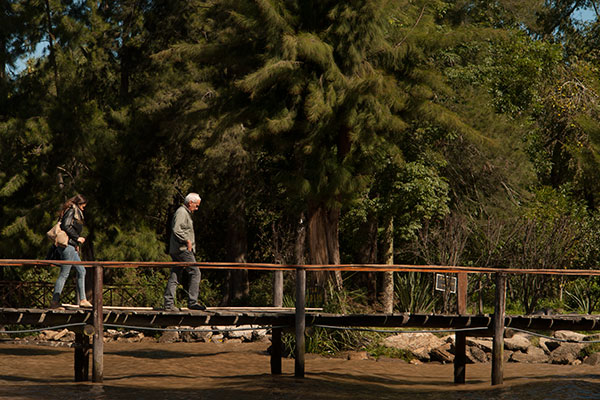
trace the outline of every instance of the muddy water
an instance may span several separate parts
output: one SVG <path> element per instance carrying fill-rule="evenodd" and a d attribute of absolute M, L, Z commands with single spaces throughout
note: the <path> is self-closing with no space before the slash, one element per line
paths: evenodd
<path fill-rule="evenodd" d="M 453 366 L 434 364 L 412 365 L 395 360 L 384 361 L 331 359 L 307 355 L 305 380 L 294 378 L 294 360 L 283 359 L 283 375 L 275 378 L 270 375 L 269 357 L 266 353 L 267 343 L 236 344 L 193 343 L 160 344 L 151 342 L 141 343 L 105 343 L 104 382 L 99 384 L 73 382 L 73 349 L 0 344 L 0 399 L 190 399 L 207 400 L 216 399 L 255 400 L 278 399 L 413 399 L 417 400 L 494 399 L 600 399 L 600 368 L 585 365 L 575 366 L 562 366 L 543 364 L 505 364 L 505 384 L 492 388 L 490 384 L 491 364 L 467 365 L 467 385 L 452 385 Z"/>

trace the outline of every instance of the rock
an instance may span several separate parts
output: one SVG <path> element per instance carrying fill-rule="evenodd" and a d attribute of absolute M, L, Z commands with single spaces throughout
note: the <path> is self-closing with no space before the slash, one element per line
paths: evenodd
<path fill-rule="evenodd" d="M 188 331 L 183 331 L 181 332 L 180 333 L 180 340 L 187 343 L 189 342 L 193 342 L 197 341 L 192 336 L 192 332 Z"/>
<path fill-rule="evenodd" d="M 253 331 L 252 329 L 245 330 L 242 330 L 242 328 L 251 328 L 253 327 L 249 325 L 245 325 L 243 326 L 235 327 L 236 330 L 233 330 L 227 332 L 227 337 L 230 338 L 238 338 L 244 341 L 252 341 Z"/>
<path fill-rule="evenodd" d="M 46 330 L 42 331 L 40 335 L 39 335 L 41 340 L 54 340 L 54 339 L 58 333 L 58 332 L 50 330 Z"/>
<path fill-rule="evenodd" d="M 466 340 L 467 345 L 473 347 L 477 347 L 481 349 L 485 352 L 487 353 L 491 353 L 492 351 L 493 342 L 492 339 L 487 339 L 481 338 L 477 339 L 467 338 L 467 342 Z"/>
<path fill-rule="evenodd" d="M 527 349 L 526 353 L 529 355 L 538 357 L 542 357 L 547 358 L 545 353 L 544 350 L 538 347 L 532 345 Z"/>
<path fill-rule="evenodd" d="M 369 359 L 368 355 L 366 351 L 350 351 L 352 352 L 348 352 L 346 356 L 347 360 L 365 360 Z"/>
<path fill-rule="evenodd" d="M 429 355 L 430 351 L 443 345 L 444 345 L 444 341 L 431 333 L 405 333 L 389 337 L 384 340 L 384 346 L 410 351 L 413 355 L 422 360 L 429 360 Z"/>
<path fill-rule="evenodd" d="M 216 335 L 220 334 L 224 335 L 226 330 L 230 328 L 229 326 L 211 326 L 212 331 L 213 329 L 213 334 Z"/>
<path fill-rule="evenodd" d="M 530 341 L 525 335 L 521 334 L 515 334 L 513 337 L 504 339 L 504 345 L 505 349 L 508 349 L 513 351 L 517 351 L 526 352 L 531 345 Z"/>
<path fill-rule="evenodd" d="M 583 341 L 586 336 L 586 335 L 571 331 L 566 330 L 562 330 L 560 331 L 556 331 L 553 336 L 559 339 L 577 342 L 579 341 Z"/>
<path fill-rule="evenodd" d="M 468 346 L 467 349 L 466 353 L 467 359 L 470 363 L 484 363 L 488 362 L 490 358 L 489 358 L 488 354 L 490 354 L 491 353 L 487 353 L 479 347 L 477 346 Z"/>
<path fill-rule="evenodd" d="M 128 331 L 124 332 L 121 332 L 117 335 L 112 338 L 117 341 L 132 342 L 137 342 L 141 341 L 144 336 L 143 333 L 136 331 Z"/>
<path fill-rule="evenodd" d="M 150 342 L 156 342 L 158 341 L 154 338 L 150 336 L 144 336 L 141 340 L 141 342 L 149 343 Z"/>
<path fill-rule="evenodd" d="M 516 351 L 510 356 L 510 361 L 514 362 L 533 363 L 544 363 L 548 361 L 548 357 L 544 351 L 540 348 L 534 346 L 530 346 L 526 352 L 522 352 Z"/>
<path fill-rule="evenodd" d="M 587 365 L 594 365 L 592 366 L 600 365 L 600 353 L 593 353 L 584 360 L 583 363 Z"/>
<path fill-rule="evenodd" d="M 454 334 L 452 335 L 448 335 L 441 338 L 442 341 L 446 343 L 454 344 L 455 342 L 455 336 Z"/>
<path fill-rule="evenodd" d="M 264 339 L 267 335 L 268 332 L 267 329 L 257 329 L 252 331 L 252 340 L 255 341 L 260 341 Z"/>
<path fill-rule="evenodd" d="M 59 340 L 63 337 L 69 333 L 68 329 L 64 329 L 61 331 L 56 333 L 56 334 L 53 339 L 54 340 Z"/>
<path fill-rule="evenodd" d="M 560 347 L 561 344 L 562 343 L 558 341 L 545 338 L 540 338 L 540 347 L 546 351 L 547 353 L 551 353 L 559 347 Z"/>
<path fill-rule="evenodd" d="M 553 364 L 561 364 L 565 365 L 568 364 L 572 364 L 578 357 L 583 345 L 574 343 L 563 343 L 556 349 L 551 353 L 549 361 Z"/>
<path fill-rule="evenodd" d="M 196 341 L 209 342 L 213 335 L 213 331 L 208 331 L 204 329 L 200 329 L 193 332 L 190 332 L 191 335 Z"/>
<path fill-rule="evenodd" d="M 120 340 L 123 336 L 123 332 L 117 330 L 111 329 L 107 329 L 109 330 L 105 331 L 104 336 L 105 341 L 116 341 Z"/>
<path fill-rule="evenodd" d="M 67 331 L 60 339 L 60 341 L 65 342 L 71 342 L 75 340 L 75 333 L 70 331 Z"/>
<path fill-rule="evenodd" d="M 446 343 L 446 345 L 436 348 L 430 351 L 429 356 L 431 361 L 438 361 L 442 363 L 452 363 L 454 360 L 454 355 L 449 352 L 450 345 Z"/>
<path fill-rule="evenodd" d="M 189 329 L 184 331 L 180 332 L 180 337 L 183 342 L 194 342 L 201 341 L 205 342 L 209 340 L 212 335 L 212 331 L 207 331 L 205 327 L 193 328 L 195 327 L 182 327 L 181 328 Z"/>
<path fill-rule="evenodd" d="M 176 342 L 180 340 L 180 336 L 179 332 L 175 331 L 165 331 L 158 340 L 159 343 L 172 343 Z"/>
<path fill-rule="evenodd" d="M 213 332 L 213 334 L 210 338 L 210 341 L 215 342 L 222 342 L 224 339 L 224 335 L 221 333 L 214 334 Z"/>

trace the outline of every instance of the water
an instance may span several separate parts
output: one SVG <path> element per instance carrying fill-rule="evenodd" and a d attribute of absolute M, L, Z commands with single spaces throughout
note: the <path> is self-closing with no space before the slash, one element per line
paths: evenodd
<path fill-rule="evenodd" d="M 331 359 L 307 355 L 304 379 L 294 378 L 294 360 L 283 359 L 283 376 L 271 376 L 269 360 L 266 350 L 268 342 L 244 344 L 202 343 L 185 343 L 163 344 L 151 342 L 136 343 L 119 342 L 104 344 L 104 382 L 100 384 L 73 382 L 73 349 L 0 344 L 0 399 L 197 399 L 201 400 L 224 399 L 247 400 L 286 399 L 403 399 L 426 400 L 482 399 L 499 400 L 524 399 L 600 399 L 600 368 L 591 366 L 563 366 L 544 364 L 505 364 L 504 385 L 490 386 L 491 364 L 467 365 L 467 385 L 452 384 L 453 366 L 434 364 L 411 365 L 395 360 L 347 360 L 339 358 Z"/>

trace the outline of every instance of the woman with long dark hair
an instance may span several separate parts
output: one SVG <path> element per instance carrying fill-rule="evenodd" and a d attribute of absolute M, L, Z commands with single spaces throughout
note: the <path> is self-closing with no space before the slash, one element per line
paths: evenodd
<path fill-rule="evenodd" d="M 66 232 L 69 239 L 67 247 L 57 246 L 56 251 L 61 260 L 70 261 L 81 261 L 79 254 L 79 246 L 85 242 L 85 238 L 81 236 L 84 221 L 83 212 L 87 204 L 87 199 L 83 196 L 78 194 L 65 202 L 61 208 L 59 214 L 61 221 L 61 229 Z M 51 304 L 51 308 L 61 308 L 60 296 L 73 265 L 66 264 L 61 266 L 60 272 L 55 285 Z M 79 304 L 80 307 L 92 307 L 91 303 L 86 299 L 85 288 L 85 268 L 81 265 L 74 265 L 77 272 L 77 283 L 76 288 L 80 299 Z"/>

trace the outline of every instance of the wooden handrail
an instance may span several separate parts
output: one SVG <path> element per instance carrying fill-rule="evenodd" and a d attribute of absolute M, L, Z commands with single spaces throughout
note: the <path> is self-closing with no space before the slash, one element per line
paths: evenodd
<path fill-rule="evenodd" d="M 555 268 L 544 269 L 534 268 L 498 268 L 428 265 L 382 264 L 341 264 L 319 265 L 309 264 L 305 265 L 260 263 L 210 262 L 170 262 L 126 261 L 79 261 L 12 259 L 0 259 L 0 266 L 59 266 L 64 264 L 71 265 L 100 266 L 107 268 L 136 268 L 147 267 L 151 268 L 181 266 L 195 266 L 206 269 L 234 269 L 267 270 L 275 271 L 280 270 L 289 270 L 294 271 L 300 269 L 308 271 L 351 271 L 372 272 L 377 271 L 381 272 L 388 271 L 406 272 L 477 273 L 535 274 L 539 275 L 588 276 L 600 276 L 600 269 L 577 269 Z"/>

